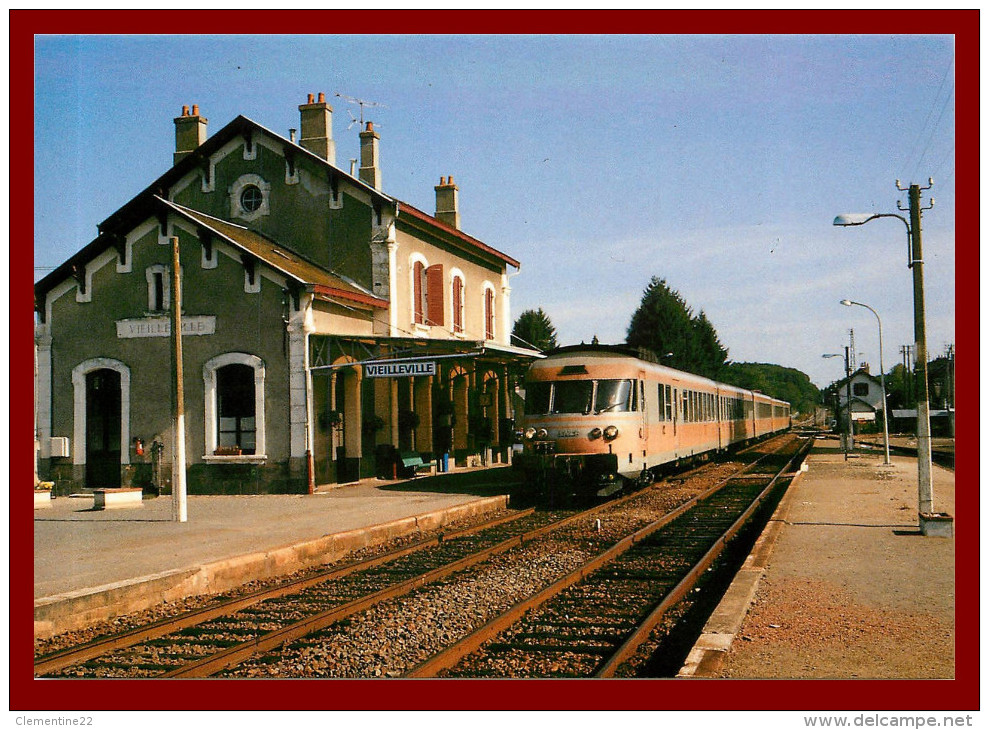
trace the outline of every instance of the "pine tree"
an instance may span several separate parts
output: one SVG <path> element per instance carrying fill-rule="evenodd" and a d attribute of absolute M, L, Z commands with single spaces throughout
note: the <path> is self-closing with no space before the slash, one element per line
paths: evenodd
<path fill-rule="evenodd" d="M 633 315 L 627 331 L 627 343 L 632 346 L 645 348 L 655 353 L 661 363 L 680 369 L 695 372 L 695 336 L 692 313 L 679 293 L 671 288 L 665 280 L 654 276 L 645 290 L 639 307 Z"/>
<path fill-rule="evenodd" d="M 719 379 L 719 374 L 726 364 L 728 356 L 728 350 L 723 347 L 713 326 L 702 310 L 693 321 L 695 354 L 697 369 L 697 373 L 713 379 Z"/>
<path fill-rule="evenodd" d="M 536 310 L 526 310 L 518 318 L 513 327 L 511 343 L 516 346 L 544 351 L 558 347 L 556 330 L 545 312 L 540 308 Z"/>

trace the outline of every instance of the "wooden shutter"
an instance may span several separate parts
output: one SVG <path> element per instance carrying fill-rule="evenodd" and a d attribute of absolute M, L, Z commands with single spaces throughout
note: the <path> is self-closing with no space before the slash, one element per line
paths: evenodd
<path fill-rule="evenodd" d="M 424 309 L 423 304 L 424 300 L 423 293 L 423 279 L 424 265 L 420 262 L 416 260 L 413 270 L 413 290 L 414 322 L 417 324 L 424 324 Z"/>
<path fill-rule="evenodd" d="M 443 326 L 445 321 L 444 310 L 444 297 L 443 264 L 436 264 L 426 269 L 427 294 L 426 299 L 427 324 L 439 326 Z"/>
<path fill-rule="evenodd" d="M 485 289 L 485 339 L 494 339 L 494 291 L 491 289 Z"/>
<path fill-rule="evenodd" d="M 455 333 L 463 333 L 463 288 L 464 290 L 463 280 L 459 277 L 455 277 L 453 281 L 452 299 L 453 305 L 453 329 Z"/>

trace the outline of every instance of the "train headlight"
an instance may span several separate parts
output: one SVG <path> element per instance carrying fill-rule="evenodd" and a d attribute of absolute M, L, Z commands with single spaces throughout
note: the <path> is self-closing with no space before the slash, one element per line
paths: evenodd
<path fill-rule="evenodd" d="M 604 429 L 603 434 L 605 440 L 610 441 L 614 440 L 619 435 L 619 431 L 617 427 L 612 424 Z"/>
<path fill-rule="evenodd" d="M 524 433 L 524 438 L 530 441 L 534 439 L 536 435 L 536 430 L 533 428 L 527 428 Z"/>
<path fill-rule="evenodd" d="M 589 439 L 594 440 L 599 439 L 602 435 L 602 431 L 599 427 L 595 427 L 590 431 L 588 435 Z"/>
<path fill-rule="evenodd" d="M 536 436 L 540 439 L 545 439 L 548 437 L 548 433 L 547 429 L 543 428 L 539 428 L 536 434 Z"/>

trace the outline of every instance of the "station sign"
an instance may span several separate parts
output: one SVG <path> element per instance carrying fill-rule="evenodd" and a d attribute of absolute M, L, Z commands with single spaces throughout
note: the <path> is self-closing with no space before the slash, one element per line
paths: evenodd
<path fill-rule="evenodd" d="M 170 337 L 172 325 L 170 317 L 143 317 L 145 318 L 127 319 L 116 321 L 117 337 L 121 339 L 161 337 Z M 211 335 L 216 333 L 216 317 L 211 315 L 202 315 L 198 316 L 183 316 L 181 325 L 182 335 Z"/>
<path fill-rule="evenodd" d="M 436 375 L 436 361 L 415 361 L 413 362 L 394 362 L 368 363 L 364 365 L 364 376 L 375 378 L 386 377 L 405 377 L 428 376 Z"/>

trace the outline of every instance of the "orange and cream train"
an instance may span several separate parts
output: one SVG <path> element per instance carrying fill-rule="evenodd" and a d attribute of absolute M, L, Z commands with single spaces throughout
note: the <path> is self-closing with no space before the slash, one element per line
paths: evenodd
<path fill-rule="evenodd" d="M 533 480 L 569 486 L 574 492 L 604 496 L 617 492 L 629 482 L 649 483 L 664 468 L 791 428 L 790 404 L 755 391 L 750 391 L 663 366 L 642 351 L 627 346 L 583 345 L 559 348 L 532 364 L 526 376 L 525 413 L 523 424 L 523 452 L 515 461 Z"/>

